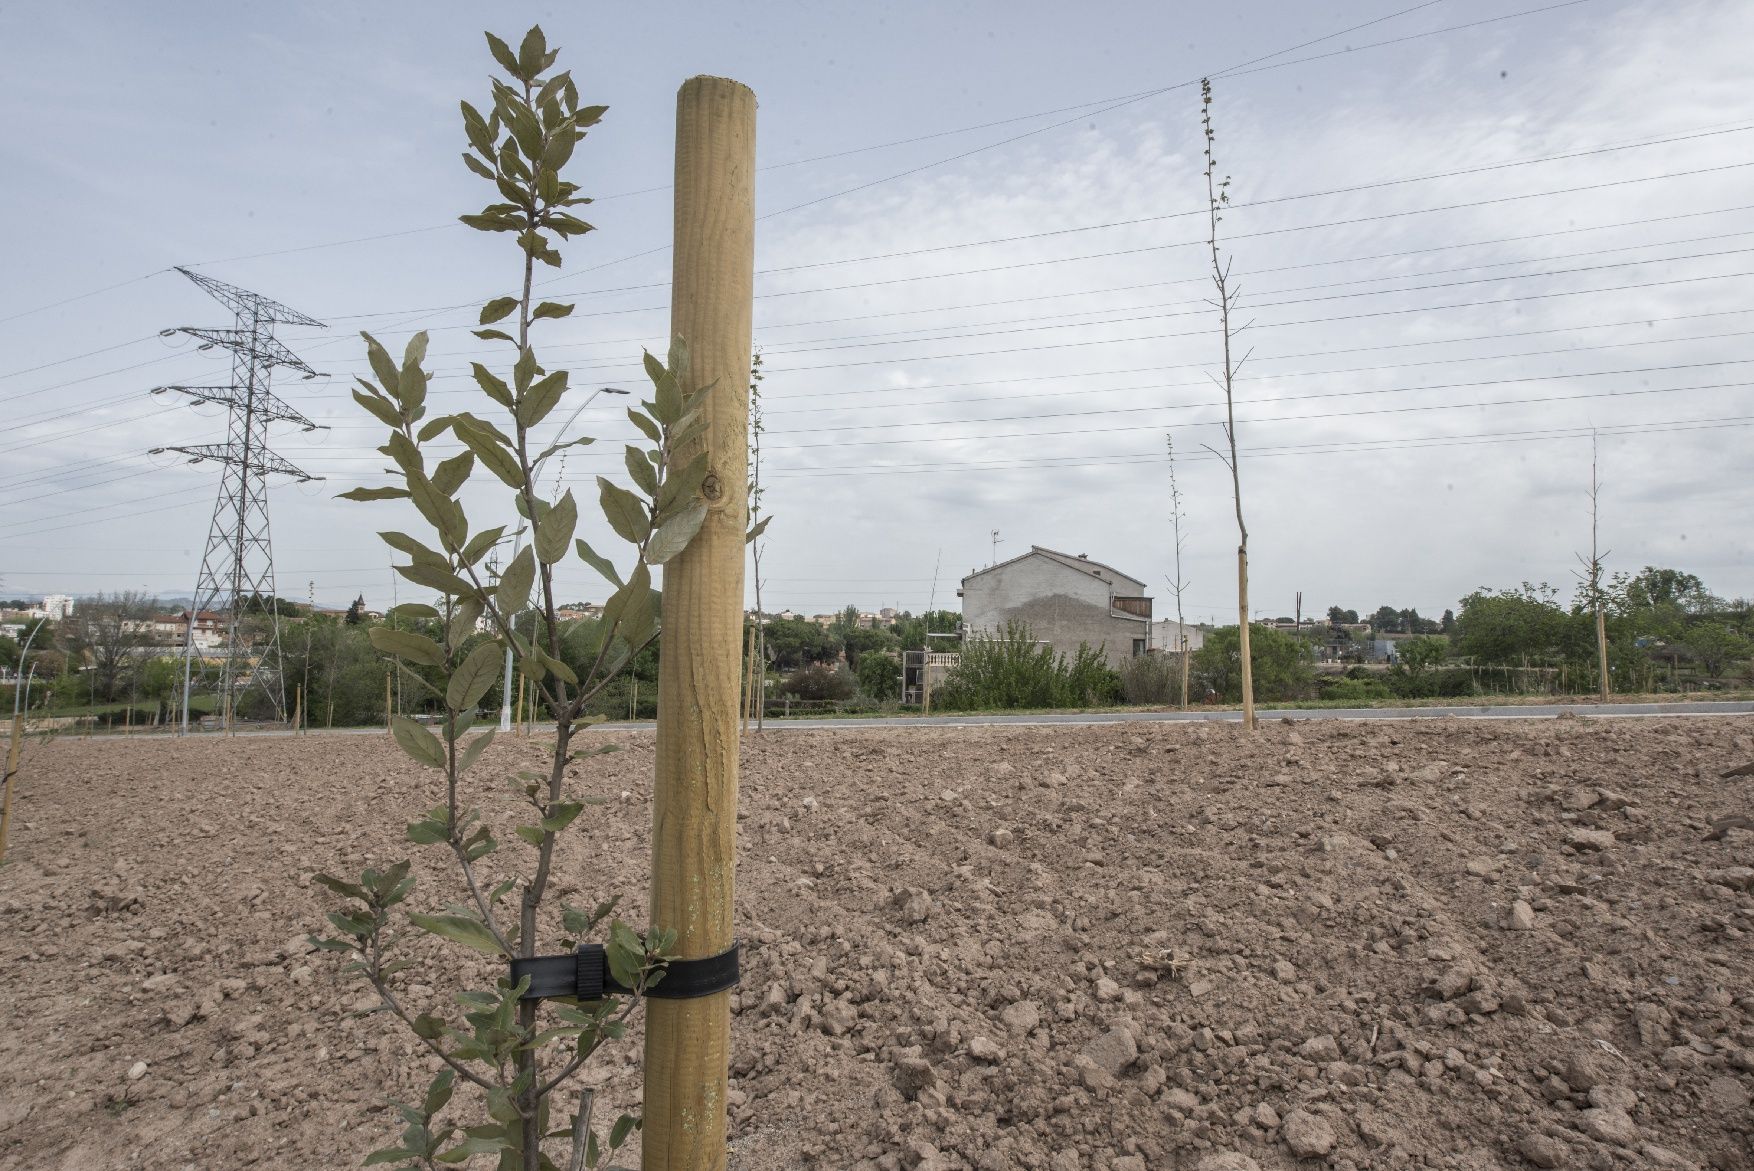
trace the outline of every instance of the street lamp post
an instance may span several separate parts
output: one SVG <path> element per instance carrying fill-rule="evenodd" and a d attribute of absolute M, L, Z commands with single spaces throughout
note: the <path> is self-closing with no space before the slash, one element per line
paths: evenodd
<path fill-rule="evenodd" d="M 508 638 L 505 657 L 502 692 L 502 701 L 499 728 L 501 732 L 509 732 L 511 728 L 512 708 L 512 681 L 514 669 L 514 656 L 512 644 Z M 627 395 L 631 392 L 619 388 L 603 387 L 591 393 L 562 425 L 557 434 L 557 441 L 562 440 L 583 412 L 601 394 Z M 530 523 L 529 518 L 521 518 L 514 537 L 513 559 L 521 550 L 523 538 Z M 555 451 L 551 450 L 532 465 L 532 487 L 538 487 L 542 466 Z M 515 625 L 517 615 L 511 615 L 509 621 Z"/>

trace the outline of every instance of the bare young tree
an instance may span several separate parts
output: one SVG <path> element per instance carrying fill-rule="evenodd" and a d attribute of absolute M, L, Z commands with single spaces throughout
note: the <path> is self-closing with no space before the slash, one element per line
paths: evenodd
<path fill-rule="evenodd" d="M 1229 453 L 1213 452 L 1231 472 L 1239 541 L 1237 554 L 1238 570 L 1239 649 L 1244 728 L 1252 731 L 1256 726 L 1253 689 L 1248 590 L 1248 533 L 1242 510 L 1234 412 L 1234 379 L 1247 356 L 1233 359 L 1233 339 L 1244 327 L 1233 327 L 1232 318 L 1241 290 L 1231 282 L 1230 261 L 1222 256 L 1217 239 L 1221 207 L 1228 204 L 1229 177 L 1217 181 L 1214 152 L 1215 134 L 1211 115 L 1212 93 L 1209 79 L 1201 79 L 1205 166 L 1204 175 L 1208 192 L 1209 246 L 1216 299 L 1212 303 L 1219 313 L 1223 345 L 1223 364 L 1221 376 L 1214 379 L 1224 392 L 1226 407 L 1225 435 Z"/>
<path fill-rule="evenodd" d="M 1174 574 L 1167 582 L 1175 600 L 1180 668 L 1180 705 L 1183 710 L 1187 708 L 1191 657 L 1184 615 L 1183 595 L 1188 583 L 1184 580 L 1182 561 L 1184 546 L 1183 523 L 1185 519 L 1176 474 L 1173 435 L 1166 435 L 1166 447 L 1168 459 Z"/>
<path fill-rule="evenodd" d="M 761 516 L 761 504 L 764 490 L 761 484 L 761 442 L 764 428 L 761 392 L 762 372 L 762 356 L 758 348 L 752 356 L 748 418 L 750 453 L 749 457 L 750 475 L 748 498 L 750 523 L 748 538 L 751 551 L 756 620 L 754 639 L 754 685 L 755 722 L 757 731 L 764 729 L 766 669 L 765 640 L 766 626 L 762 598 L 762 538 L 770 518 Z"/>

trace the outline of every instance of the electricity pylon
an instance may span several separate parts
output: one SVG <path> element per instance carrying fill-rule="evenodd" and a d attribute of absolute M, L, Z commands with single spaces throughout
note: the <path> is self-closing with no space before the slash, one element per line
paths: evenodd
<path fill-rule="evenodd" d="M 225 615 L 227 631 L 218 692 L 223 720 L 228 727 L 240 691 L 259 682 L 279 718 L 286 716 L 279 650 L 279 624 L 267 502 L 267 476 L 283 475 L 302 483 L 317 479 L 271 451 L 267 445 L 268 426 L 280 422 L 294 423 L 309 432 L 319 426 L 269 391 L 270 375 L 276 366 L 299 372 L 308 380 L 319 375 L 271 334 L 275 323 L 319 327 L 322 323 L 273 300 L 180 267 L 180 272 L 235 313 L 234 328 L 180 327 L 162 332 L 167 336 L 180 332 L 203 342 L 201 349 L 221 347 L 232 351 L 232 382 L 226 386 L 160 386 L 151 393 L 178 392 L 196 401 L 228 406 L 227 443 L 153 449 L 181 453 L 192 463 L 211 461 L 222 464 L 221 480 L 186 631 L 182 731 L 188 732 L 190 681 L 198 616 L 205 610 Z M 266 607 L 266 633 L 243 620 L 251 607 Z"/>

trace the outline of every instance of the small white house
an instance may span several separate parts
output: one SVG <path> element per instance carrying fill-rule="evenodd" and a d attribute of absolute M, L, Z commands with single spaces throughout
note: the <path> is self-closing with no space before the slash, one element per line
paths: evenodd
<path fill-rule="evenodd" d="M 1008 622 L 1026 624 L 1034 636 L 1071 660 L 1081 644 L 1102 648 L 1109 665 L 1117 667 L 1126 659 L 1155 649 L 1151 598 L 1145 595 L 1145 582 L 1081 554 L 1075 556 L 1033 545 L 1028 553 L 964 577 L 961 590 L 966 638 L 1000 636 Z"/>

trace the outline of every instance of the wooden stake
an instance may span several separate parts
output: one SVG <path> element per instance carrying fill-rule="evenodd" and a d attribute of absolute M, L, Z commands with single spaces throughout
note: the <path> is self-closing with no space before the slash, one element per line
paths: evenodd
<path fill-rule="evenodd" d="M 1244 728 L 1251 731 L 1256 727 L 1252 678 L 1252 661 L 1248 604 L 1248 569 L 1246 543 L 1238 549 L 1239 596 L 1239 648 L 1241 671 L 1241 684 Z"/>
<path fill-rule="evenodd" d="M 386 707 L 386 732 L 391 731 L 391 719 L 392 715 L 391 700 L 391 682 L 390 673 L 386 671 L 385 685 Z"/>
<path fill-rule="evenodd" d="M 747 504 L 747 442 L 754 242 L 755 95 L 748 87 L 727 79 L 701 76 L 685 81 L 678 94 L 674 206 L 672 335 L 685 339 L 691 355 L 690 386 L 712 386 L 703 404 L 709 426 L 700 444 L 670 454 L 679 468 L 704 446 L 709 468 L 702 490 L 709 510 L 699 536 L 664 568 L 650 902 L 652 926 L 677 931 L 676 955 L 698 959 L 721 953 L 733 942 L 733 898 L 739 741 L 737 736 Z M 647 1001 L 642 1167 L 650 1171 L 721 1171 L 726 1162 L 726 1099 L 730 1032 L 729 991 L 702 998 Z"/>
<path fill-rule="evenodd" d="M 4 776 L 4 795 L 0 799 L 0 861 L 4 858 L 10 822 L 12 800 L 16 777 L 20 767 L 21 751 L 24 723 L 22 715 L 15 714 L 12 719 Z"/>

